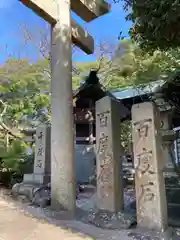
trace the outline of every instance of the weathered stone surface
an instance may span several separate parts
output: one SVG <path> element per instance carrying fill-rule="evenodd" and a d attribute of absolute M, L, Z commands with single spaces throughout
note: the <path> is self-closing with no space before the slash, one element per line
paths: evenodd
<path fill-rule="evenodd" d="M 51 178 L 50 174 L 45 174 L 47 173 L 42 174 L 38 174 L 32 173 L 34 174 L 24 174 L 23 181 L 25 183 L 35 183 L 44 184 L 48 184 L 50 181 L 50 176 Z"/>
<path fill-rule="evenodd" d="M 51 142 L 50 133 L 50 128 L 51 127 L 43 125 L 45 126 L 39 126 L 36 131 L 36 148 L 35 152 L 34 171 L 32 174 L 24 174 L 24 178 L 22 183 L 16 184 L 12 187 L 12 195 L 15 197 L 27 199 L 34 204 L 41 206 L 42 204 L 43 206 L 47 205 L 50 200 L 50 196 L 48 200 L 47 201 L 46 191 L 48 185 L 46 184 L 50 183 L 50 174 L 51 170 L 50 161 L 50 140 Z M 41 194 L 38 195 L 39 191 Z"/>
<path fill-rule="evenodd" d="M 94 40 L 92 36 L 85 30 L 79 25 L 74 21 L 71 21 L 72 29 L 72 42 L 77 46 L 83 51 L 88 54 L 92 54 L 94 51 Z"/>
<path fill-rule="evenodd" d="M 17 196 L 19 191 L 19 189 L 21 185 L 20 183 L 17 183 L 13 185 L 12 190 L 12 195 Z"/>
<path fill-rule="evenodd" d="M 51 163 L 50 157 L 51 141 L 51 130 L 50 126 L 42 125 L 43 126 L 39 126 L 36 131 L 36 140 L 35 145 L 36 143 L 35 155 L 34 170 L 34 174 L 40 174 L 44 175 L 46 174 L 50 174 L 51 167 L 50 163 Z"/>
<path fill-rule="evenodd" d="M 75 172 L 74 149 L 74 129 L 72 97 L 72 62 L 71 39 L 71 24 L 70 1 L 59 1 L 58 8 L 58 23 L 52 28 L 51 43 L 51 92 L 51 127 L 51 177 L 51 207 L 57 210 L 62 208 L 61 206 L 70 211 L 75 211 L 76 205 L 76 189 Z"/>
<path fill-rule="evenodd" d="M 41 17 L 48 22 L 53 25 L 57 23 L 58 17 L 58 4 L 56 1 L 50 0 L 47 2 L 43 0 L 28 0 L 30 1 L 21 0 L 21 2 L 31 9 L 37 14 Z M 94 51 L 94 40 L 91 35 L 78 24 L 73 20 L 71 20 L 72 32 L 72 42 L 82 50 L 88 54 L 92 54 Z"/>
<path fill-rule="evenodd" d="M 161 231 L 149 231 L 146 229 L 137 229 L 129 233 L 128 236 L 133 238 L 135 240 L 178 240 L 177 230 L 176 229 L 174 230 L 171 228 L 170 228 L 163 232 Z"/>
<path fill-rule="evenodd" d="M 119 103 L 115 101 L 108 97 L 105 97 L 100 100 L 96 102 L 96 133 L 97 169 L 97 182 L 98 208 L 108 210 L 114 212 L 122 210 L 124 205 L 123 192 L 123 180 L 122 167 L 120 145 L 120 108 Z"/>
<path fill-rule="evenodd" d="M 76 0 L 72 0 L 71 5 L 72 10 L 86 21 L 88 22 L 96 18 L 109 12 L 110 8 L 110 6 L 107 2 L 103 1 L 92 1 Z M 31 9 L 46 21 L 53 25 L 57 23 L 58 17 L 58 12 L 57 8 L 58 4 L 55 0 L 50 0 L 47 2 L 43 0 L 20 0 L 22 3 Z"/>
<path fill-rule="evenodd" d="M 173 227 L 179 227 L 180 225 L 180 206 L 179 201 L 180 193 L 176 191 L 178 190 L 174 190 L 170 189 L 172 190 L 168 190 L 166 194 L 167 194 L 168 208 L 168 226 Z M 125 195 L 125 203 L 127 203 L 126 207 L 125 205 L 125 209 L 128 213 L 132 213 L 135 217 L 136 215 L 136 207 L 135 192 L 132 194 L 127 192 Z"/>
<path fill-rule="evenodd" d="M 50 205 L 51 194 L 51 190 L 50 186 L 44 186 L 35 190 L 34 191 L 32 202 L 32 204 L 43 208 L 49 205 Z"/>
<path fill-rule="evenodd" d="M 91 210 L 88 215 L 88 221 L 98 227 L 100 227 L 106 229 L 127 229 L 136 224 L 136 218 L 134 215 L 122 212 L 114 213 L 104 210 Z"/>
<path fill-rule="evenodd" d="M 50 2 L 45 1 L 41 0 L 20 0 L 21 2 L 29 8 L 31 9 L 38 15 L 46 21 L 51 24 L 56 24 L 57 20 L 57 4 L 56 2 L 51 0 Z"/>
<path fill-rule="evenodd" d="M 148 103 L 137 104 L 132 107 L 132 114 L 134 153 L 135 175 L 136 196 L 137 214 L 137 220 L 138 226 L 155 230 L 167 229 L 168 222 L 167 219 L 167 206 L 165 188 L 163 173 L 165 163 L 162 150 L 162 139 L 160 133 L 158 132 L 160 128 L 160 114 L 158 110 L 153 103 L 148 102 Z"/>
<path fill-rule="evenodd" d="M 94 0 L 96 1 L 78 0 L 72 0 L 71 3 L 71 7 L 73 11 L 86 21 L 88 22 L 94 19 L 98 18 L 98 17 L 108 13 L 110 9 L 110 5 L 106 2 L 104 0 L 100 1 Z"/>
<path fill-rule="evenodd" d="M 35 155 L 34 166 L 34 170 L 32 174 L 24 174 L 23 181 L 23 182 L 25 185 L 30 184 L 41 184 L 39 185 L 48 184 L 50 181 L 51 164 L 50 155 L 51 147 L 50 140 L 51 142 L 51 137 L 50 132 L 51 134 L 51 130 L 50 126 L 42 125 L 43 126 L 39 126 L 36 131 L 36 139 L 35 143 L 36 143 Z"/>
<path fill-rule="evenodd" d="M 41 185 L 31 182 L 33 183 L 19 183 L 14 185 L 12 189 L 12 196 L 22 202 L 28 202 L 32 204 L 33 205 L 38 206 L 43 208 L 50 205 L 51 201 L 51 188 L 50 183 L 45 185 Z M 76 198 L 79 194 L 79 185 L 77 185 L 76 190 Z M 62 205 L 61 210 L 64 210 L 63 206 Z"/>
<path fill-rule="evenodd" d="M 30 202 L 33 198 L 34 194 L 34 190 L 38 188 L 40 186 L 34 185 L 36 184 L 32 184 L 28 183 L 30 184 L 24 183 L 17 183 L 19 184 L 15 184 L 12 189 L 12 195 L 15 197 L 19 197 L 17 196 L 22 195 L 26 197 L 28 198 L 26 199 L 29 199 Z"/>

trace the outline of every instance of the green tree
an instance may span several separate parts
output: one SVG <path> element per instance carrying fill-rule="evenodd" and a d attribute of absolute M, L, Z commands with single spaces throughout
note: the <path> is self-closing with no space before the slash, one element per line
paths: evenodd
<path fill-rule="evenodd" d="M 100 74 L 102 77 L 103 84 L 109 89 L 125 88 L 129 86 L 133 86 L 137 87 L 138 85 L 145 84 L 161 79 L 168 79 L 174 71 L 180 67 L 180 61 L 179 63 L 180 53 L 180 48 L 175 49 L 171 49 L 167 51 L 156 50 L 150 53 L 145 51 L 139 47 L 139 45 L 134 43 L 130 40 L 122 40 L 114 53 L 111 61 L 100 70 Z"/>
<path fill-rule="evenodd" d="M 39 61 L 35 64 L 30 64 L 27 59 L 17 60 L 19 59 L 11 59 L 6 61 L 0 69 L 0 157 L 1 161 L 0 170 L 4 172 L 3 175 L 10 176 L 14 172 L 20 175 L 20 167 L 23 162 L 22 160 L 25 156 L 26 150 L 28 146 L 24 143 L 23 138 L 22 129 L 28 127 L 37 126 L 41 122 L 45 122 L 50 121 L 49 113 L 50 109 L 50 99 L 48 94 L 50 82 L 48 76 L 44 70 L 48 69 L 48 62 L 44 60 Z"/>
<path fill-rule="evenodd" d="M 49 80 L 46 76 L 43 70 L 47 64 L 45 61 L 38 62 L 35 64 L 30 64 L 27 60 L 23 60 L 11 59 L 6 62 L 3 67 L 0 68 L 0 78 L 1 84 L 0 88 L 1 100 L 1 112 L 4 114 L 2 115 L 0 125 L 2 121 L 6 125 L 13 127 L 17 127 L 30 124 L 37 120 L 41 120 L 43 113 L 44 108 L 47 108 L 49 104 L 49 97 L 46 92 L 49 91 Z"/>
<path fill-rule="evenodd" d="M 180 48 L 167 50 L 169 51 L 164 51 L 156 50 L 150 53 L 143 50 L 136 44 L 129 40 L 122 40 L 119 45 L 113 56 L 112 61 L 106 68 L 107 69 L 104 74 L 104 84 L 106 84 L 106 87 L 110 89 L 117 89 L 118 88 L 123 89 L 132 86 L 136 87 L 137 89 L 140 88 L 146 84 L 148 84 L 157 80 L 170 80 L 172 74 L 180 67 L 179 63 L 180 55 Z M 127 122 L 122 125 L 121 137 L 125 151 L 128 147 L 128 142 L 131 138 L 130 130 L 131 130 L 129 122 Z M 103 73 L 103 69 L 101 69 L 102 75 Z"/>
<path fill-rule="evenodd" d="M 180 2 L 177 0 L 143 0 L 145 1 L 137 0 L 120 0 L 124 2 L 124 9 L 128 12 L 127 16 L 127 20 L 131 20 L 133 22 L 133 26 L 130 30 L 130 34 L 132 38 L 140 44 L 140 46 L 149 50 L 158 49 L 166 50 L 170 48 L 179 47 L 180 31 L 180 14 L 179 16 L 180 8 Z"/>
<path fill-rule="evenodd" d="M 22 141 L 23 137 L 21 133 L 21 129 L 34 126 L 35 127 L 41 122 L 50 122 L 50 80 L 49 59 L 40 60 L 32 65 L 27 59 L 10 59 L 4 63 L 4 65 L 0 67 L 0 148 L 2 149 L 1 154 L 5 150 L 7 153 L 12 152 L 12 146 L 17 146 L 16 141 L 18 143 Z M 163 51 L 157 50 L 152 53 L 144 52 L 138 45 L 133 43 L 129 40 L 122 40 L 114 53 L 113 51 L 112 57 L 106 56 L 99 60 L 100 61 L 83 63 L 77 62 L 74 65 L 78 72 L 73 71 L 73 77 L 72 81 L 74 89 L 80 86 L 80 83 L 92 68 L 99 69 L 99 76 L 101 83 L 109 90 L 121 88 L 122 89 L 129 86 L 135 86 L 148 83 L 170 75 L 173 71 L 179 67 L 179 60 L 180 53 L 179 49 L 171 49 L 167 51 Z M 129 124 L 124 123 L 122 134 L 122 138 L 125 148 L 129 145 L 126 138 L 130 131 Z M 22 158 L 17 147 L 17 154 L 19 154 L 19 159 Z M 6 161 L 7 165 L 12 161 Z"/>

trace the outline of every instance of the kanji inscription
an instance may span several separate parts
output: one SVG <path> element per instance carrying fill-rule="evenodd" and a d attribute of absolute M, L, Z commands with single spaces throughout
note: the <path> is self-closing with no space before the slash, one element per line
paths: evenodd
<path fill-rule="evenodd" d="M 137 155 L 137 160 L 136 158 L 137 164 L 136 169 L 137 173 L 137 177 L 139 177 L 139 178 L 146 174 L 154 174 L 155 172 L 155 171 L 152 166 L 152 151 L 146 151 L 146 149 L 144 149 L 144 151 L 140 154 Z"/>
<path fill-rule="evenodd" d="M 107 111 L 97 114 L 97 115 L 99 118 L 100 123 L 100 127 L 107 127 L 108 123 L 108 119 L 109 117 L 110 111 L 107 110 Z"/>
<path fill-rule="evenodd" d="M 161 166 L 160 161 L 163 161 L 162 154 L 162 144 L 161 139 L 159 135 L 158 130 L 160 126 L 161 119 L 158 110 L 154 104 L 150 102 L 145 103 L 133 105 L 132 110 L 133 132 L 134 155 L 135 171 L 136 204 L 137 208 L 137 222 L 139 227 L 148 228 L 152 230 L 161 230 L 167 227 L 167 209 L 165 188 L 163 172 L 160 166 Z"/>

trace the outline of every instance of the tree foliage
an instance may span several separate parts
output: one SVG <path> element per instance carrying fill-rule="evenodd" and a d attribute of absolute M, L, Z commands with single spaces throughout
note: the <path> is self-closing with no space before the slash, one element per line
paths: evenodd
<path fill-rule="evenodd" d="M 168 80 L 168 78 L 174 71 L 180 67 L 180 48 L 172 49 L 165 51 L 156 50 L 150 53 L 145 51 L 140 48 L 138 44 L 133 43 L 129 40 L 122 40 L 114 53 L 111 64 L 107 65 L 105 73 L 103 67 L 101 72 L 104 72 L 104 83 L 107 87 L 109 89 L 125 88 L 129 86 L 134 86 L 136 87 L 141 84 L 146 84 L 157 80 L 164 79 Z"/>
<path fill-rule="evenodd" d="M 48 94 L 49 90 L 49 79 L 45 71 L 47 69 L 48 65 L 47 61 L 42 60 L 32 65 L 27 59 L 18 60 L 20 59 L 8 59 L 0 69 L 0 160 L 1 158 L 0 168 L 1 176 L 7 176 L 14 174 L 14 172 L 18 175 L 22 174 L 22 168 L 28 145 L 24 143 L 24 138 L 21 130 L 27 127 L 37 126 L 41 122 L 46 122 L 50 120 L 49 116 L 50 106 L 50 99 Z M 10 181 L 9 177 L 8 177 L 8 181 Z"/>
<path fill-rule="evenodd" d="M 35 64 L 30 64 L 26 59 L 24 60 L 11 59 L 6 62 L 3 67 L 0 68 L 0 78 L 1 86 L 0 84 L 1 104 L 1 112 L 4 111 L 3 116 L 3 123 L 9 126 L 14 127 L 30 125 L 37 120 L 41 120 L 46 115 L 43 112 L 44 108 L 49 105 L 49 97 L 46 93 L 49 89 L 49 81 L 44 72 L 43 71 L 47 63 L 44 61 L 38 62 Z"/>
<path fill-rule="evenodd" d="M 178 47 L 180 38 L 180 14 L 179 16 L 180 8 L 180 0 L 143 0 L 145 1 L 139 0 L 120 0 L 124 2 L 124 8 L 127 12 L 127 20 L 133 20 L 133 26 L 130 31 L 130 34 L 133 39 L 140 44 L 140 46 L 149 50 L 159 49 L 166 50 L 170 48 Z"/>
<path fill-rule="evenodd" d="M 46 122 L 50 121 L 50 89 L 49 66 L 48 60 L 40 60 L 32 65 L 27 59 L 9 59 L 0 69 L 0 95 L 1 99 L 0 106 L 0 126 L 5 133 L 9 129 L 16 129 L 15 132 L 22 127 L 37 125 L 40 122 Z M 145 52 L 137 45 L 128 40 L 122 40 L 111 58 L 105 56 L 101 61 L 101 65 L 99 62 L 75 63 L 75 65 L 80 73 L 77 74 L 73 73 L 73 79 L 72 81 L 74 89 L 80 86 L 80 83 L 92 68 L 98 68 L 100 64 L 99 76 L 102 84 L 108 89 L 116 89 L 134 85 L 142 84 L 157 80 L 163 76 L 167 76 L 176 69 L 179 68 L 179 60 L 180 52 L 179 48 L 166 51 L 161 51 L 157 50 L 152 53 Z"/>
<path fill-rule="evenodd" d="M 37 127 L 40 122 L 50 122 L 50 80 L 49 61 L 43 59 L 32 64 L 26 59 L 19 60 L 14 58 L 6 61 L 0 68 L 0 156 L 2 161 L 0 171 L 3 169 L 16 169 L 20 167 L 28 146 L 24 146 L 23 138 L 21 130 L 27 127 Z M 145 84 L 159 79 L 170 74 L 179 67 L 180 49 L 171 49 L 167 51 L 163 51 L 157 50 L 152 53 L 145 52 L 137 45 L 128 40 L 122 40 L 114 53 L 111 57 L 107 56 L 103 57 L 100 61 L 83 63 L 77 62 L 73 65 L 78 69 L 78 73 L 73 72 L 72 84 L 74 89 L 80 86 L 80 83 L 89 72 L 93 68 L 99 69 L 99 77 L 102 84 L 108 89 L 122 89 L 129 86 L 136 86 L 140 84 Z M 128 147 L 128 142 L 130 138 L 130 123 L 124 123 L 121 127 L 121 137 L 125 151 Z"/>

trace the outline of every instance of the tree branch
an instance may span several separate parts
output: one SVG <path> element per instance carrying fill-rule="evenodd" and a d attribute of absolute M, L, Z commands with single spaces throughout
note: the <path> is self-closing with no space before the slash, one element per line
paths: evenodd
<path fill-rule="evenodd" d="M 7 133 L 11 135 L 13 137 L 18 139 L 22 139 L 19 135 L 15 134 L 3 121 L 3 116 L 5 115 L 7 108 L 7 104 L 5 104 L 1 99 L 0 102 L 3 107 L 4 107 L 2 113 L 0 115 L 0 125 L 6 132 Z"/>

